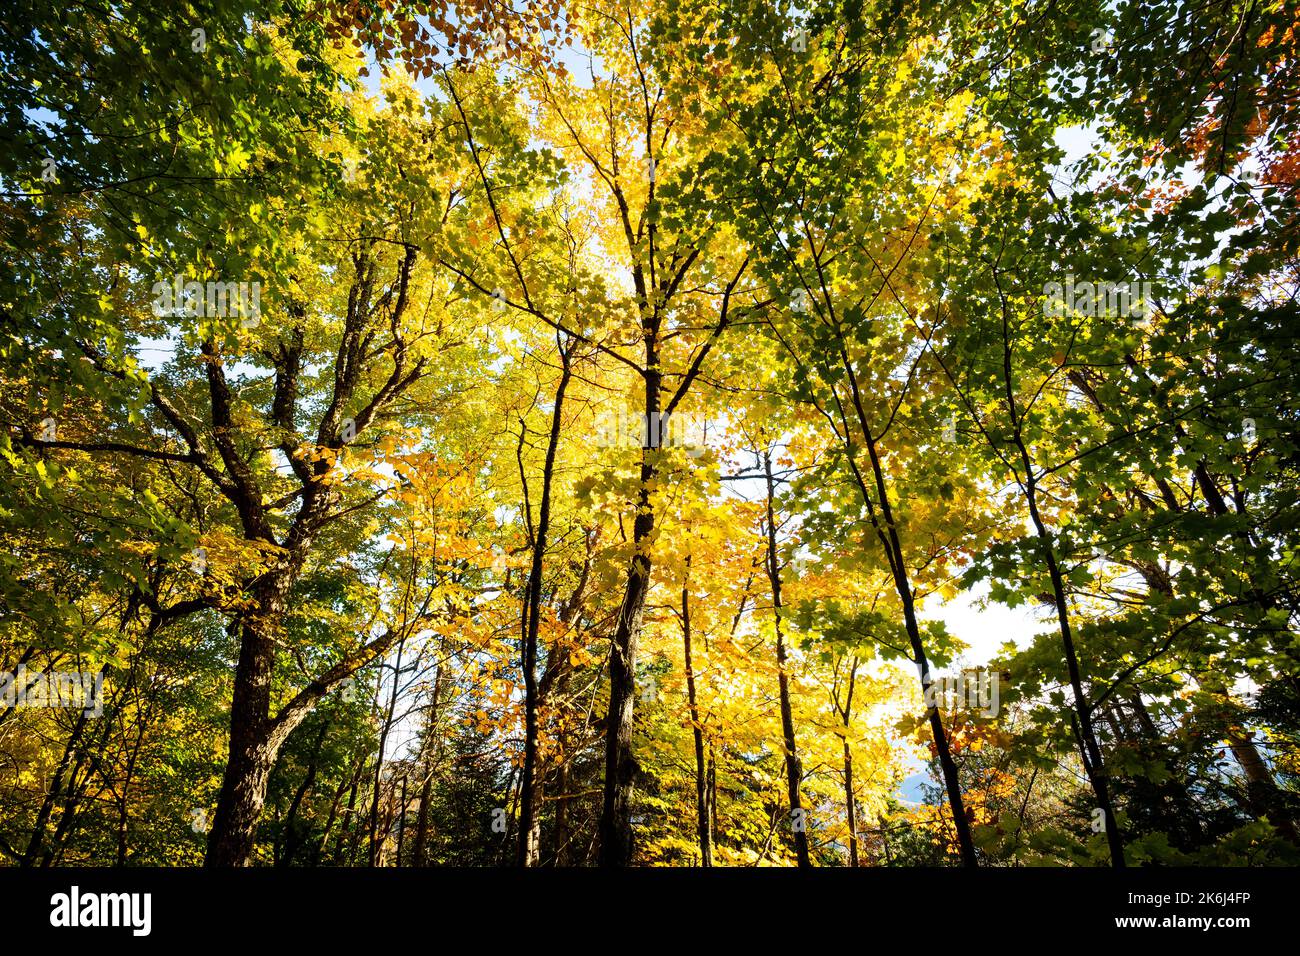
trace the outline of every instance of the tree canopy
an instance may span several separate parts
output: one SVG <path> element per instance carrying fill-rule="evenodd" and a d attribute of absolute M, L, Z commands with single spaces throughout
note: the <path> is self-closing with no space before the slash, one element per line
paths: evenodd
<path fill-rule="evenodd" d="M 10 865 L 539 866 L 1104 866 L 1300 863 L 1300 371 L 1297 360 L 1300 13 L 1280 0 L 954 3 L 628 0 L 533 4 L 234 0 L 72 7 L 36 1 L 5 16 L 0 198 L 0 858 Z"/>

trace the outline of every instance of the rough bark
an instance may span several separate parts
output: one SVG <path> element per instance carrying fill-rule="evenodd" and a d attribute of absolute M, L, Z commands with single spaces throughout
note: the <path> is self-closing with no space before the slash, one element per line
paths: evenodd
<path fill-rule="evenodd" d="M 365 646 L 364 652 L 325 670 L 272 716 L 271 685 L 276 656 L 277 632 L 284 618 L 288 597 L 321 529 L 338 516 L 339 492 L 324 480 L 332 465 L 322 457 L 310 462 L 298 454 L 303 442 L 294 425 L 302 344 L 301 331 L 294 325 L 278 359 L 270 420 L 284 435 L 280 446 L 300 484 L 300 507 L 282 540 L 274 533 L 265 496 L 249 459 L 236 441 L 240 428 L 219 348 L 211 339 L 200 344 L 211 409 L 210 436 L 225 471 L 218 471 L 202 451 L 193 427 L 155 392 L 154 402 L 185 438 L 200 468 L 233 505 L 247 540 L 276 546 L 282 556 L 250 586 L 252 601 L 239 624 L 240 644 L 230 711 L 229 756 L 209 837 L 205 866 L 247 866 L 253 851 L 256 827 L 264 805 L 267 781 L 284 741 L 324 693 L 354 671 L 385 652 L 397 635 L 391 632 Z M 350 438 L 343 424 L 351 408 L 351 434 L 357 435 L 422 376 L 425 358 L 408 365 L 407 343 L 397 334 L 409 301 L 408 291 L 419 251 L 406 243 L 393 285 L 375 300 L 377 263 L 372 253 L 375 240 L 361 240 L 353 257 L 355 273 L 335 358 L 333 388 L 312 444 L 339 452 Z M 364 375 L 380 353 L 389 360 L 389 375 L 366 401 L 357 402 Z M 383 327 L 393 331 L 390 343 L 374 352 L 374 334 Z"/>
<path fill-rule="evenodd" d="M 272 747 L 272 730 L 270 726 L 271 682 L 275 643 L 270 629 L 283 615 L 292 574 L 286 571 L 265 580 L 255 593 L 256 619 L 245 619 L 241 626 L 240 655 L 236 666 L 230 717 L 229 753 L 220 794 L 210 830 L 206 866 L 246 866 L 253 851 L 256 825 L 264 805 L 267 782 L 279 750 L 278 744 Z"/>
<path fill-rule="evenodd" d="M 631 747 L 635 696 L 635 670 L 646 599 L 650 584 L 651 564 L 648 548 L 655 525 L 655 517 L 651 503 L 651 488 L 657 475 L 655 460 L 657 453 L 650 440 L 659 417 L 661 376 L 658 372 L 658 351 L 652 336 L 647 336 L 647 371 L 645 375 L 645 419 L 647 436 L 642 446 L 637 510 L 633 526 L 634 554 L 627 575 L 623 601 L 620 607 L 609 659 L 609 703 L 606 721 L 606 750 L 603 804 L 599 828 L 600 839 L 599 862 L 602 867 L 621 867 L 629 865 L 632 858 L 631 803 L 636 767 Z"/>

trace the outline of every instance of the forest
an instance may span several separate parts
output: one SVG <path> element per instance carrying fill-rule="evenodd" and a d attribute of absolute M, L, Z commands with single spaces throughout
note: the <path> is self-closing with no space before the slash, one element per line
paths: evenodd
<path fill-rule="evenodd" d="M 1300 864 L 1300 7 L 1282 0 L 332 0 L 13 0 L 0 33 L 0 859 L 5 867 L 1003 867 L 1290 866 Z"/>

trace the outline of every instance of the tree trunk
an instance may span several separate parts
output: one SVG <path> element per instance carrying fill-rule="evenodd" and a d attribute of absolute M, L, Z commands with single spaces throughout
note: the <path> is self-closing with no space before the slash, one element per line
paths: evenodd
<path fill-rule="evenodd" d="M 400 868 L 402 864 L 402 857 L 404 846 L 407 800 L 408 777 L 403 776 L 400 800 L 398 811 L 398 836 L 395 862 L 395 866 Z"/>
<path fill-rule="evenodd" d="M 417 829 L 413 851 L 413 866 L 423 868 L 426 864 L 428 827 L 432 780 L 440 754 L 440 748 L 434 746 L 437 733 L 444 673 L 442 663 L 435 668 L 432 697 L 422 748 L 422 769 L 424 776 L 417 819 Z"/>
<path fill-rule="evenodd" d="M 707 775 L 708 795 L 708 809 L 712 826 L 712 842 L 715 846 L 724 835 L 720 826 L 718 813 L 716 760 L 712 743 L 710 743 Z"/>
<path fill-rule="evenodd" d="M 301 843 L 294 828 L 297 822 L 297 815 L 303 801 L 315 782 L 320 755 L 329 725 L 323 720 L 314 744 L 306 773 L 295 793 L 285 819 L 284 830 L 285 835 L 283 852 L 278 862 L 279 866 L 288 867 Z"/>
<path fill-rule="evenodd" d="M 856 677 L 859 661 L 855 653 L 848 667 L 848 680 L 846 694 L 841 702 L 839 677 L 840 663 L 846 658 L 842 657 L 835 663 L 835 680 L 831 693 L 833 707 L 842 722 L 843 770 L 846 816 L 849 835 L 850 866 L 856 868 L 860 866 L 859 847 L 854 789 L 852 756 L 849 741 L 853 700 L 856 686 Z"/>
<path fill-rule="evenodd" d="M 205 865 L 212 867 L 247 866 L 253 850 L 257 822 L 264 804 L 267 781 L 280 747 L 271 745 L 270 702 L 275 643 L 271 629 L 281 621 L 293 573 L 287 569 L 257 587 L 253 615 L 242 622 L 239 660 L 236 668 L 230 715 L 229 755 L 218 802 L 209 834 Z"/>
<path fill-rule="evenodd" d="M 431 798 L 432 772 L 426 768 L 421 791 L 417 820 L 417 829 L 412 854 L 412 865 L 416 867 L 424 867 L 426 863 L 429 803 Z"/>
<path fill-rule="evenodd" d="M 354 784 L 349 800 L 349 804 L 346 818 L 347 831 L 340 833 L 341 842 L 346 833 L 347 839 L 347 847 L 345 855 L 346 865 L 352 865 L 356 860 L 362 832 L 362 828 L 358 813 L 354 809 L 355 799 L 359 796 L 364 800 L 364 794 L 359 791 L 360 783 L 365 775 L 367 760 L 363 760 L 360 774 Z"/>
<path fill-rule="evenodd" d="M 562 757 L 558 770 L 555 784 L 556 790 L 556 802 L 553 841 L 553 865 L 557 867 L 566 867 L 570 865 L 570 856 L 569 847 L 572 837 L 569 831 L 569 808 L 570 798 L 568 793 L 569 779 L 569 761 Z"/>
<path fill-rule="evenodd" d="M 1248 810 L 1258 819 L 1266 818 L 1281 834 L 1292 842 L 1300 844 L 1294 822 L 1286 812 L 1284 794 L 1278 786 L 1266 763 L 1259 753 L 1251 732 L 1235 719 L 1234 706 L 1228 688 L 1220 675 L 1212 672 L 1197 675 L 1205 689 L 1223 698 L 1222 716 L 1225 737 L 1232 753 L 1241 768 L 1246 781 Z"/>
<path fill-rule="evenodd" d="M 351 780 L 348 790 L 348 800 L 339 823 L 339 832 L 335 845 L 333 856 L 336 864 L 343 858 L 343 850 L 348 837 L 354 825 L 355 808 L 359 790 L 360 780 L 364 773 L 367 761 L 364 755 L 358 758 L 357 768 Z M 345 860 L 345 864 L 350 865 L 353 859 L 350 854 Z"/>
<path fill-rule="evenodd" d="M 636 767 L 631 748 L 634 712 L 636 661 L 645 605 L 650 583 L 651 565 L 648 549 L 655 522 L 651 501 L 651 486 L 657 476 L 655 440 L 659 429 L 661 375 L 658 371 L 658 351 L 652 336 L 648 336 L 646 345 L 645 394 L 645 439 L 642 443 L 638 505 L 633 527 L 634 554 L 628 573 L 623 600 L 620 607 L 609 660 L 610 697 L 606 723 L 606 753 L 602 811 L 599 828 L 600 843 L 599 862 L 602 867 L 620 867 L 629 865 L 632 859 L 631 802 Z"/>
<path fill-rule="evenodd" d="M 116 864 L 119 868 L 125 866 L 128 855 L 129 823 L 129 794 L 145 732 L 146 726 L 144 719 L 138 719 L 135 742 L 127 759 L 118 807 L 117 857 Z"/>
<path fill-rule="evenodd" d="M 86 742 L 83 736 L 82 744 L 76 748 L 76 758 L 70 771 L 64 791 L 64 798 L 55 832 L 45 847 L 42 858 L 42 867 L 50 867 L 55 861 L 57 855 L 61 853 L 64 842 L 72 831 L 77 818 L 77 806 L 87 781 L 89 774 L 79 779 L 90 749 L 96 747 L 95 741 Z M 106 726 L 98 744 L 98 750 L 102 752 L 107 740 L 111 726 L 105 721 Z M 90 748 L 84 745 L 90 743 Z"/>
<path fill-rule="evenodd" d="M 233 750 L 228 761 L 222 789 L 209 839 L 205 865 L 212 867 L 235 867 L 248 865 L 253 849 L 256 826 L 264 804 L 267 784 L 275 759 L 275 753 L 262 742 L 240 743 L 237 750 Z"/>
<path fill-rule="evenodd" d="M 777 547 L 774 511 L 774 482 L 770 451 L 764 449 L 763 456 L 766 484 L 767 566 L 773 601 L 773 618 L 776 640 L 779 691 L 790 813 L 798 867 L 803 868 L 811 867 L 807 834 L 806 814 L 801 805 L 800 789 L 802 778 L 801 764 L 798 757 L 789 691 L 787 669 L 787 656 L 781 620 L 782 604 L 780 565 Z"/>
<path fill-rule="evenodd" d="M 313 866 L 319 866 L 327 845 L 338 815 L 338 808 L 344 794 L 355 779 L 364 758 L 359 756 L 354 761 L 359 769 L 352 772 L 352 776 L 345 776 L 335 791 L 322 835 L 313 850 Z M 333 859 L 337 859 L 337 847 Z"/>
<path fill-rule="evenodd" d="M 1258 818 L 1267 818 L 1281 834 L 1294 843 L 1299 843 L 1294 823 L 1285 812 L 1285 798 L 1257 749 L 1251 732 L 1233 724 L 1228 728 L 1227 737 L 1231 751 L 1242 769 L 1247 782 L 1247 791 L 1250 810 Z"/>
<path fill-rule="evenodd" d="M 523 618 L 522 666 L 525 688 L 525 727 L 524 758 L 520 786 L 520 825 L 517 864 L 522 867 L 532 867 L 538 863 L 540 819 L 536 809 L 538 795 L 537 770 L 539 699 L 537 679 L 538 639 L 543 580 L 543 568 L 550 521 L 552 479 L 561 430 L 564 395 L 571 377 L 570 353 L 561 345 L 560 350 L 563 372 L 556 390 L 552 419 L 543 472 L 541 497 L 537 527 L 533 536 L 531 562 Z"/>
<path fill-rule="evenodd" d="M 712 833 L 708 795 L 705 747 L 698 704 L 692 649 L 692 639 L 688 579 L 683 584 L 681 595 L 684 656 L 687 685 L 689 717 L 692 725 L 696 771 L 695 777 L 696 794 L 697 835 L 700 852 L 700 865 L 706 868 L 712 866 Z M 688 555 L 686 565 L 689 573 L 690 559 Z"/>
<path fill-rule="evenodd" d="M 1020 451 L 1026 478 L 1025 491 L 1031 518 L 1036 531 L 1040 552 L 1049 572 L 1061 639 L 1074 700 L 1075 728 L 1085 769 L 1101 812 L 1113 867 L 1123 868 L 1125 864 L 1122 836 L 1111 804 L 1107 774 L 1092 722 L 1091 706 L 1085 695 L 1068 612 L 1065 586 L 1056 557 L 1052 537 L 1039 513 L 1033 465 L 1019 429 L 1019 423 L 1012 405 L 1011 420 L 1015 441 Z"/>
<path fill-rule="evenodd" d="M 385 751 L 395 712 L 400 685 L 405 636 L 398 643 L 393 671 L 393 683 L 381 730 L 371 806 L 369 818 L 369 865 L 373 867 L 378 866 L 383 843 L 386 842 L 387 833 L 382 840 L 379 836 L 379 808 L 383 787 L 382 773 L 385 761 Z"/>
<path fill-rule="evenodd" d="M 874 497 L 856 461 L 854 444 L 838 392 L 834 393 L 843 426 L 848 464 L 868 510 L 869 519 L 884 549 L 903 611 L 905 628 L 921 682 L 923 697 L 928 700 L 931 683 L 928 663 L 915 612 L 915 601 L 889 496 L 885 473 L 867 415 L 856 372 L 847 352 L 842 332 L 836 327 L 839 355 L 849 389 L 852 406 L 868 454 L 875 491 Z M 958 772 L 938 708 L 929 706 L 927 716 L 942 774 L 963 865 L 974 868 L 978 862 L 961 791 Z"/>
<path fill-rule="evenodd" d="M 843 746 L 845 791 L 846 814 L 849 833 L 850 867 L 855 868 L 859 867 L 858 837 L 856 821 L 852 759 L 851 752 L 846 735 Z"/>
<path fill-rule="evenodd" d="M 84 711 L 80 711 L 51 781 L 51 786 L 47 792 L 37 816 L 28 845 L 21 861 L 21 866 L 32 866 L 40 853 L 50 817 L 65 785 L 65 776 L 78 750 L 78 744 L 87 722 L 87 716 Z"/>

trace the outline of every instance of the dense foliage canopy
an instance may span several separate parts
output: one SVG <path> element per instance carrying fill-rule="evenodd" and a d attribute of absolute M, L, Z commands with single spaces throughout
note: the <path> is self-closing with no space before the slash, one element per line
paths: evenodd
<path fill-rule="evenodd" d="M 1107 865 L 1300 863 L 1300 372 L 1297 361 L 1300 10 L 1280 0 L 923 2 L 919 0 L 593 0 L 581 4 L 224 0 L 100 5 L 23 0 L 0 23 L 0 243 L 0 858 L 17 865 Z"/>

